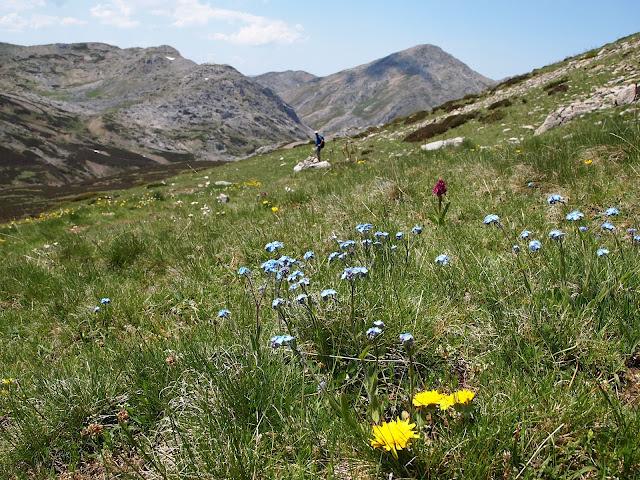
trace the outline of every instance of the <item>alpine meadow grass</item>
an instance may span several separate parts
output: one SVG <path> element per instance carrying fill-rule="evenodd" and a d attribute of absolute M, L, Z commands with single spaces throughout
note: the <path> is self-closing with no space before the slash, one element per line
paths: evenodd
<path fill-rule="evenodd" d="M 0 226 L 0 478 L 17 479 L 126 478 L 137 479 L 372 478 L 640 478 L 640 346 L 640 178 L 640 128 L 629 116 L 599 112 L 517 145 L 482 144 L 482 133 L 458 148 L 426 152 L 397 138 L 395 124 L 349 143 L 349 156 L 338 153 L 348 140 L 336 140 L 329 170 L 292 173 L 292 167 L 308 154 L 308 145 L 269 154 L 72 204 L 42 215 Z M 230 203 L 215 201 L 224 191 Z"/>

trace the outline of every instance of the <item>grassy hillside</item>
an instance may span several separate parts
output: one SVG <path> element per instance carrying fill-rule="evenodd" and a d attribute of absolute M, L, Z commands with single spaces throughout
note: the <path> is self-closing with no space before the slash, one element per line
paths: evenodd
<path fill-rule="evenodd" d="M 627 229 L 640 227 L 640 131 L 634 106 L 602 110 L 536 137 L 528 134 L 515 146 L 489 128 L 473 130 L 461 148 L 426 152 L 402 138 L 420 127 L 420 122 L 399 122 L 361 138 L 329 143 L 325 156 L 334 164 L 332 170 L 291 173 L 295 163 L 308 154 L 307 145 L 62 207 L 40 217 L 0 226 L 0 379 L 0 478 L 193 478 L 637 478 L 639 469 L 640 393 L 640 242 Z M 375 448 L 373 425 L 407 418 L 415 435 L 402 450 Z M 437 200 L 431 189 L 439 177 L 447 182 L 448 215 L 442 224 L 433 217 Z M 298 260 L 279 276 L 261 271 L 260 264 L 287 255 Z M 413 406 L 414 394 L 438 389 L 437 406 Z M 520 125 L 518 105 L 506 106 L 505 129 Z M 362 279 L 340 279 L 346 267 L 367 267 Z M 531 91 L 528 109 L 546 103 L 551 95 Z M 467 123 L 433 140 L 466 132 L 474 124 Z M 585 217 L 575 223 L 565 216 L 577 208 Z M 282 241 L 282 249 L 269 253 L 265 244 Z M 369 330 L 375 321 L 384 322 L 380 336 Z M 369 222 L 375 227 L 360 234 L 355 225 Z M 295 270 L 303 271 L 310 285 L 300 284 Z M 221 191 L 230 196 L 229 204 L 215 201 Z M 565 233 L 558 241 L 548 236 L 555 228 Z M 468 390 L 474 399 L 446 395 Z M 541 241 L 540 251 L 530 251 L 531 240 Z M 337 295 L 322 299 L 324 289 L 335 289 Z M 548 204 L 552 194 L 561 195 L 562 203 Z M 415 341 L 402 343 L 402 333 L 411 333 Z M 328 260 L 332 252 L 344 253 L 343 259 Z M 239 267 L 249 267 L 251 274 L 238 275 Z M 302 258 L 311 249 L 316 258 Z M 606 216 L 612 206 L 619 214 Z"/>

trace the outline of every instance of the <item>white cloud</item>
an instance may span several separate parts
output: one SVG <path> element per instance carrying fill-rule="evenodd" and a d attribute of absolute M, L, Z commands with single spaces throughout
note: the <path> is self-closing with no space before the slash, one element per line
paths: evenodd
<path fill-rule="evenodd" d="M 139 22 L 131 18 L 133 10 L 124 0 L 113 0 L 112 2 L 105 4 L 98 4 L 91 8 L 90 11 L 91 15 L 99 20 L 103 24 L 121 28 L 132 28 L 138 26 Z"/>
<path fill-rule="evenodd" d="M 178 27 L 201 26 L 207 25 L 211 21 L 222 21 L 233 25 L 240 24 L 239 29 L 232 33 L 212 33 L 207 38 L 245 45 L 263 45 L 273 43 L 289 44 L 302 39 L 303 26 L 299 25 L 292 26 L 283 21 L 255 15 L 240 11 L 216 8 L 207 3 L 202 3 L 198 0 L 178 0 L 170 16 L 174 19 L 173 25 Z"/>
<path fill-rule="evenodd" d="M 86 24 L 88 22 L 72 17 L 63 17 L 44 15 L 33 15 L 26 17 L 14 12 L 0 17 L 0 30 L 4 30 L 16 32 L 22 31 L 26 29 L 31 29 L 35 30 L 48 27 L 61 26 L 77 26 Z"/>
<path fill-rule="evenodd" d="M 259 20 L 261 17 L 238 11 L 216 8 L 212 7 L 208 4 L 204 4 L 197 0 L 178 0 L 172 14 L 175 26 L 184 27 L 195 25 L 206 25 L 212 20 L 220 20 L 230 22 L 239 21 L 248 23 Z"/>
<path fill-rule="evenodd" d="M 60 20 L 60 24 L 64 26 L 78 26 L 85 25 L 89 22 L 73 17 L 62 17 Z"/>
<path fill-rule="evenodd" d="M 302 28 L 299 24 L 293 28 L 284 22 L 276 20 L 264 20 L 250 23 L 231 34 L 215 33 L 209 36 L 212 39 L 225 41 L 236 44 L 243 45 L 251 45 L 255 46 L 273 43 L 290 44 L 302 39 Z"/>
<path fill-rule="evenodd" d="M 46 6 L 46 0 L 0 0 L 0 9 L 5 10 L 11 11 L 13 13 L 20 11 L 28 10 L 40 7 Z"/>
<path fill-rule="evenodd" d="M 27 21 L 23 17 L 16 13 L 10 13 L 0 17 L 0 29 L 4 30 L 13 31 L 20 31 L 24 29 L 27 25 Z"/>

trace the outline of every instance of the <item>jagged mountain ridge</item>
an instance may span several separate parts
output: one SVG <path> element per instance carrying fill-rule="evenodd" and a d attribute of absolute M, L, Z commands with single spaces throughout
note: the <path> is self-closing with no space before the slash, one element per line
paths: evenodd
<path fill-rule="evenodd" d="M 479 74 L 451 55 L 434 45 L 420 45 L 368 63 L 324 77 L 316 77 L 305 72 L 272 72 L 254 77 L 258 82 L 272 89 L 294 108 L 302 120 L 311 127 L 330 133 L 346 133 L 373 125 L 389 122 L 398 117 L 434 107 L 449 100 L 460 98 L 467 94 L 477 93 L 492 85 L 493 81 Z"/>
<path fill-rule="evenodd" d="M 248 155 L 264 146 L 304 139 L 309 133 L 292 109 L 271 91 L 226 65 L 200 65 L 182 57 L 178 51 L 168 46 L 123 49 L 100 43 L 46 45 L 27 47 L 0 43 L 0 186 L 32 184 L 61 185 L 184 160 L 228 160 Z"/>

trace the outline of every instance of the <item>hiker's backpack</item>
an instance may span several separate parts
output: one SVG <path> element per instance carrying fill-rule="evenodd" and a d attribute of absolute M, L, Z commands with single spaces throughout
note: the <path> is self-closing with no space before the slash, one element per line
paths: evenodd
<path fill-rule="evenodd" d="M 320 142 L 319 147 L 321 149 L 325 147 L 325 141 L 324 137 L 321 136 L 320 138 Z"/>

